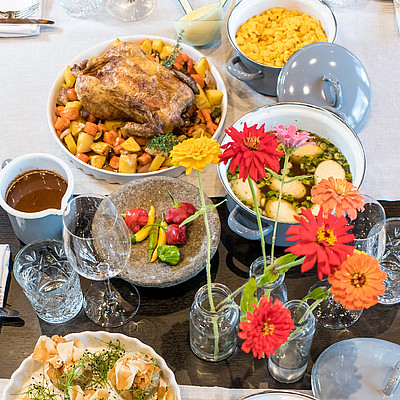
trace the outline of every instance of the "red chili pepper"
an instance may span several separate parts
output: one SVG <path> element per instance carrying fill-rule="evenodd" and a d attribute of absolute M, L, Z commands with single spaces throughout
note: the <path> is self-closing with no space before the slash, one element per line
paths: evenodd
<path fill-rule="evenodd" d="M 181 244 L 185 244 L 186 242 L 186 224 L 181 227 L 177 224 L 170 224 L 166 232 L 166 236 L 167 244 L 170 245 Z"/>
<path fill-rule="evenodd" d="M 180 224 L 187 218 L 195 213 L 196 211 L 195 207 L 192 204 L 184 202 L 180 203 L 176 202 L 175 201 L 171 193 L 168 190 L 168 194 L 169 194 L 173 202 L 173 207 L 169 209 L 165 216 L 165 221 L 168 223 Z"/>
<path fill-rule="evenodd" d="M 134 233 L 138 232 L 141 228 L 143 226 L 147 224 L 148 220 L 148 212 L 145 210 L 141 208 L 133 208 L 135 209 L 130 209 L 125 215 L 125 222 L 132 232 Z"/>

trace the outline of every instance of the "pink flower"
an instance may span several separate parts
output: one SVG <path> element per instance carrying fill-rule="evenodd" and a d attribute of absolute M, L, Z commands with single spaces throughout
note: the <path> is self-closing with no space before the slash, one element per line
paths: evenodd
<path fill-rule="evenodd" d="M 276 136 L 282 144 L 286 150 L 294 150 L 307 144 L 316 144 L 313 142 L 306 142 L 311 138 L 310 134 L 306 131 L 297 131 L 296 126 L 290 125 L 287 130 L 285 128 L 282 124 L 278 127 L 274 127 L 273 130 Z"/>

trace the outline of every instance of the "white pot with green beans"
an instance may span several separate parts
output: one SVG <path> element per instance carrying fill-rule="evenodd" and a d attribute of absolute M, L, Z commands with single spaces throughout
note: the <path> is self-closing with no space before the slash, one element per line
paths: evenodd
<path fill-rule="evenodd" d="M 286 241 L 286 232 L 290 225 L 297 222 L 295 216 L 299 216 L 301 208 L 312 208 L 317 206 L 311 202 L 310 192 L 313 185 L 323 179 L 331 176 L 352 182 L 356 187 L 360 187 L 364 177 L 366 168 L 366 159 L 363 147 L 357 135 L 350 126 L 334 113 L 320 107 L 301 103 L 276 103 L 256 109 L 240 118 L 232 126 L 238 130 L 242 130 L 245 122 L 249 127 L 255 124 L 259 127 L 265 123 L 265 131 L 272 131 L 274 127 L 283 125 L 287 128 L 292 125 L 311 134 L 313 144 L 306 145 L 296 150 L 290 158 L 288 176 L 307 175 L 306 179 L 296 180 L 284 185 L 283 195 L 278 218 L 277 235 L 277 246 L 287 246 L 293 244 Z M 242 237 L 252 240 L 259 240 L 260 236 L 256 220 L 253 201 L 248 183 L 244 182 L 229 170 L 229 166 L 221 163 L 217 166 L 220 179 L 227 192 L 228 206 L 229 211 L 228 224 L 231 229 Z M 273 224 L 276 217 L 280 181 L 267 172 L 267 176 L 257 182 L 257 197 L 262 219 L 266 243 L 271 243 Z M 222 145 L 232 140 L 227 134 L 222 141 Z"/>

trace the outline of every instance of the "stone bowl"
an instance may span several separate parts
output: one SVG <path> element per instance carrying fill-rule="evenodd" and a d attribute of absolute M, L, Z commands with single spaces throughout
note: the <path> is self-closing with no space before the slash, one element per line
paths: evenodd
<path fill-rule="evenodd" d="M 132 245 L 131 254 L 126 268 L 118 276 L 138 286 L 151 287 L 169 287 L 185 281 L 193 277 L 203 270 L 206 265 L 207 245 L 207 239 L 204 218 L 201 216 L 188 224 L 186 235 L 187 240 L 185 245 L 178 245 L 181 255 L 181 261 L 175 266 L 171 266 L 158 260 L 152 263 L 148 262 L 148 239 Z M 180 179 L 164 176 L 138 179 L 123 185 L 108 196 L 115 205 L 120 213 L 124 213 L 130 209 L 140 207 L 149 210 L 152 204 L 156 211 L 156 220 L 161 221 L 162 213 L 166 213 L 173 204 L 167 190 L 169 190 L 176 201 L 192 203 L 196 209 L 200 209 L 201 203 L 199 191 L 197 187 Z M 220 239 L 221 227 L 217 209 L 215 209 L 207 212 L 211 238 L 211 257 L 216 253 Z M 211 199 L 206 196 L 206 204 L 212 204 Z"/>

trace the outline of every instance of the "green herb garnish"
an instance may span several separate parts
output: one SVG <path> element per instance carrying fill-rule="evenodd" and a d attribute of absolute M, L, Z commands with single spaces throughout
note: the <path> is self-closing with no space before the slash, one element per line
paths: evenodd
<path fill-rule="evenodd" d="M 166 152 L 169 156 L 169 154 L 175 145 L 179 143 L 179 140 L 170 133 L 166 133 L 168 134 L 162 134 L 154 136 L 151 140 L 147 142 L 146 146 L 150 148 L 154 148 L 154 149 Z"/>
<path fill-rule="evenodd" d="M 28 396 L 30 399 L 35 400 L 55 400 L 57 399 L 57 395 L 54 391 L 54 389 L 50 389 L 49 384 L 44 381 L 43 382 L 43 383 L 36 382 L 29 384 L 26 391 L 20 394 Z"/>
<path fill-rule="evenodd" d="M 176 61 L 176 58 L 181 49 L 180 43 L 181 43 L 184 30 L 181 30 L 179 34 L 175 45 L 172 52 L 161 64 L 162 65 L 167 68 L 171 70 Z"/>

